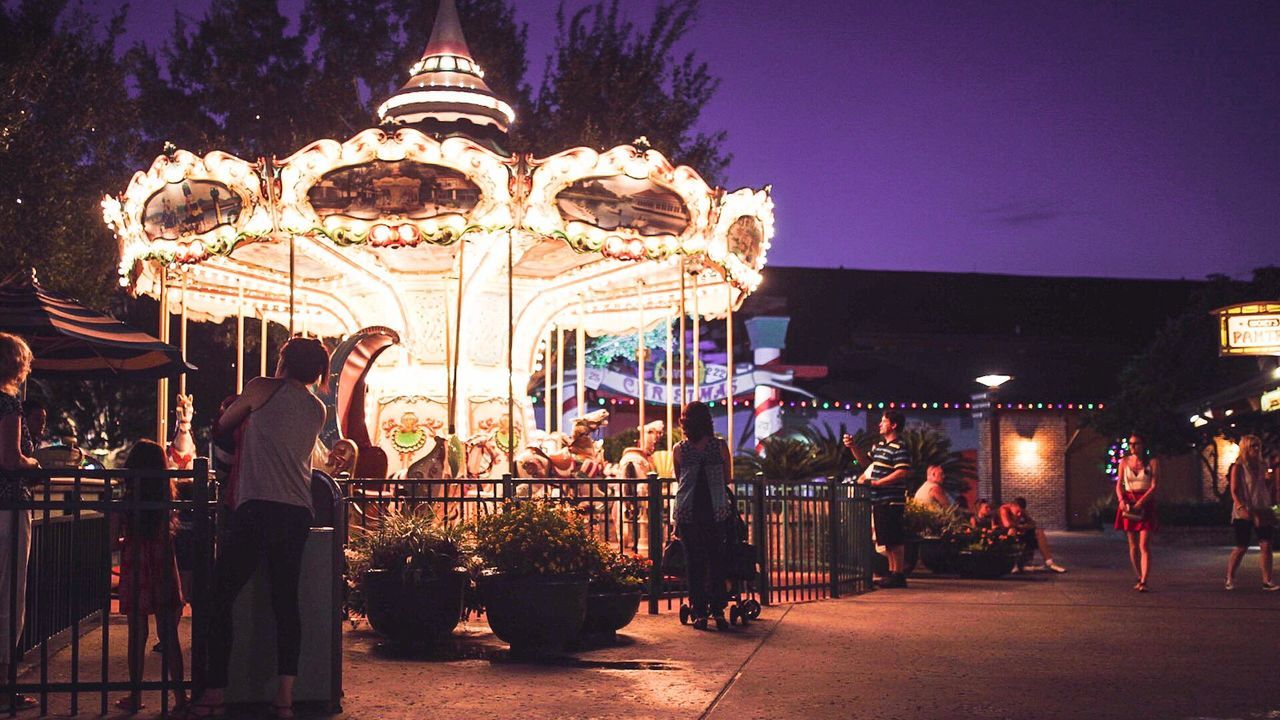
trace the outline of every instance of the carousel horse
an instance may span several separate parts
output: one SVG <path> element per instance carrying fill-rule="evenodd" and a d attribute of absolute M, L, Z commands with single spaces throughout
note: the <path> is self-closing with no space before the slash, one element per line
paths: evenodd
<path fill-rule="evenodd" d="M 189 394 L 177 394 L 175 404 L 175 427 L 173 437 L 166 447 L 166 457 L 171 469 L 180 470 L 191 470 L 196 454 L 196 447 L 191 430 L 193 417 L 193 397 Z"/>
<path fill-rule="evenodd" d="M 618 463 L 609 467 L 606 471 L 606 476 L 625 479 L 636 479 L 643 478 L 656 469 L 654 454 L 665 433 L 665 423 L 660 419 L 645 425 L 638 441 L 639 447 L 626 447 Z"/>
<path fill-rule="evenodd" d="M 567 446 L 569 452 L 573 457 L 580 477 L 597 478 L 603 477 L 605 463 L 601 443 L 592 439 L 591 433 L 608 424 L 608 410 L 599 410 L 574 418 L 572 436 Z"/>

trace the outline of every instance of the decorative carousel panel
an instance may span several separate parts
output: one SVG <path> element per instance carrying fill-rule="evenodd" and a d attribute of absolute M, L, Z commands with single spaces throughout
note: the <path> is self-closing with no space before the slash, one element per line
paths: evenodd
<path fill-rule="evenodd" d="M 511 218 L 508 172 L 503 158 L 466 138 L 455 137 L 439 142 L 416 130 L 405 128 L 389 133 L 379 129 L 365 130 L 341 145 L 333 140 L 319 140 L 281 162 L 281 225 L 286 231 L 323 237 L 339 245 L 369 244 L 375 247 L 414 247 L 420 244 L 453 245 L 465 232 L 509 227 Z"/>
<path fill-rule="evenodd" d="M 257 166 L 225 153 L 215 151 L 202 158 L 184 150 L 176 150 L 158 157 L 147 171 L 135 173 L 122 198 L 105 197 L 102 203 L 104 220 L 117 236 L 121 246 L 120 272 L 122 285 L 133 289 L 147 261 L 156 261 L 167 266 L 198 263 L 212 256 L 226 256 L 241 244 L 270 234 L 272 225 Z"/>
<path fill-rule="evenodd" d="M 587 148 L 577 148 L 534 162 L 526 224 L 532 232 L 564 238 L 575 251 L 628 260 L 661 260 L 679 251 L 700 252 L 707 246 L 704 238 L 710 223 L 712 191 L 695 171 L 685 166 L 673 167 L 659 152 L 621 145 L 601 154 Z"/>
<path fill-rule="evenodd" d="M 774 233 L 773 204 L 769 189 L 755 190 L 744 188 L 723 196 L 718 203 L 718 216 L 707 254 L 711 261 L 723 267 L 725 273 L 734 283 L 753 291 L 761 281 L 761 270 L 765 264 L 770 243 Z"/>

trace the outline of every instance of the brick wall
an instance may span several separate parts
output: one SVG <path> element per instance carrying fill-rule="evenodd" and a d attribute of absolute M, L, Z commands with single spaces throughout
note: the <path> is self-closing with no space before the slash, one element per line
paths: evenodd
<path fill-rule="evenodd" d="M 1066 417 L 1060 414 L 1048 412 L 1013 411 L 1000 414 L 1001 496 L 1006 503 L 1019 496 L 1027 498 L 1029 514 L 1045 529 L 1066 529 L 1066 477 L 1065 451 L 1068 438 Z M 979 493 L 981 497 L 991 497 L 991 423 L 988 418 L 980 422 L 978 455 Z"/>

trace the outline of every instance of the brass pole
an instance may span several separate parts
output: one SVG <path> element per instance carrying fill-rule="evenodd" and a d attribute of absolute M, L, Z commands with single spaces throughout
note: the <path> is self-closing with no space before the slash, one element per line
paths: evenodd
<path fill-rule="evenodd" d="M 516 476 L 514 457 L 515 438 L 514 387 L 514 357 L 513 348 L 514 326 L 514 301 L 513 286 L 514 264 L 514 230 L 508 230 L 507 286 L 508 294 L 508 333 L 507 337 L 508 393 L 507 401 L 508 408 L 507 447 L 508 472 L 512 477 Z"/>
<path fill-rule="evenodd" d="M 555 331 L 556 337 L 556 385 L 555 422 L 556 430 L 564 432 L 564 394 L 565 356 L 564 349 L 566 333 L 562 327 L 557 327 Z"/>
<path fill-rule="evenodd" d="M 693 284 L 693 314 L 692 333 L 693 355 L 693 395 L 695 400 L 700 400 L 701 367 L 700 344 L 700 325 L 699 290 L 699 275 L 695 274 Z"/>
<path fill-rule="evenodd" d="M 268 338 L 269 322 L 264 308 L 260 310 L 260 362 L 259 375 L 262 377 L 267 377 L 268 355 Z"/>
<path fill-rule="evenodd" d="M 727 283 L 727 293 L 726 332 L 727 376 L 726 387 L 728 407 L 727 426 L 727 440 L 731 456 L 734 448 L 734 433 L 735 429 L 734 418 L 734 328 L 733 314 L 734 296 L 732 283 Z M 730 464 L 730 480 L 732 480 L 732 462 Z"/>
<path fill-rule="evenodd" d="M 666 415 L 665 419 L 666 425 L 666 449 L 669 454 L 673 448 L 673 369 L 672 365 L 673 345 L 673 334 L 672 329 L 673 323 L 671 318 L 666 319 L 666 333 L 665 360 L 666 370 L 665 374 L 666 392 Z"/>
<path fill-rule="evenodd" d="M 167 440 L 167 422 L 169 381 L 166 377 L 157 380 L 156 417 L 156 441 L 163 446 Z M 161 266 L 160 271 L 160 279 L 158 333 L 158 339 L 165 343 L 169 342 L 169 329 L 170 319 L 168 305 L 167 267 Z"/>
<path fill-rule="evenodd" d="M 181 356 L 184 363 L 187 359 L 188 308 L 187 303 L 187 297 L 189 290 L 189 273 L 184 272 L 182 276 L 182 289 L 180 309 L 179 342 Z M 186 395 L 186 374 L 182 373 L 178 379 L 178 395 Z"/>
<path fill-rule="evenodd" d="M 544 429 L 549 433 L 555 430 L 552 419 L 553 415 L 553 400 L 554 392 L 552 384 L 553 368 L 553 342 L 556 331 L 554 327 L 549 329 L 545 340 L 543 365 L 544 373 Z"/>
<path fill-rule="evenodd" d="M 237 328 L 236 392 L 237 396 L 242 392 L 244 381 L 244 325 L 245 321 L 244 312 L 244 288 L 242 283 L 238 282 Z"/>
<path fill-rule="evenodd" d="M 581 417 L 586 413 L 585 404 L 586 400 L 585 385 L 585 347 L 586 343 L 585 324 L 586 313 L 585 308 L 585 297 L 579 293 L 579 313 L 575 331 L 575 369 L 576 373 L 575 386 L 575 392 L 577 409 L 576 417 Z"/>
<path fill-rule="evenodd" d="M 460 346 L 461 318 L 463 303 L 466 239 L 459 240 L 459 249 L 458 258 L 459 262 L 458 285 L 455 319 L 451 382 L 447 398 L 448 410 L 448 436 L 456 436 L 457 428 L 456 417 L 458 412 L 457 403 L 457 385 L 460 355 L 459 350 Z"/>
<path fill-rule="evenodd" d="M 686 319 L 687 315 L 686 302 L 686 282 L 685 261 L 683 255 L 680 260 L 680 291 L 679 310 L 680 314 L 679 325 L 679 377 L 680 393 L 679 404 L 682 408 L 687 401 L 686 335 Z"/>
<path fill-rule="evenodd" d="M 638 391 L 638 442 L 642 444 L 646 416 L 645 367 L 644 309 L 643 304 L 644 300 L 643 281 L 637 283 L 637 369 Z"/>

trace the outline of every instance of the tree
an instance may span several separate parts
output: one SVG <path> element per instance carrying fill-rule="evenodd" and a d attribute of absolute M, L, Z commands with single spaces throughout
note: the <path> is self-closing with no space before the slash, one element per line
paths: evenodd
<path fill-rule="evenodd" d="M 580 145 L 604 149 L 642 137 L 674 163 L 693 166 L 710 184 L 720 180 L 731 159 L 722 149 L 726 132 L 701 133 L 694 129 L 707 102 L 713 97 L 720 83 L 692 51 L 677 59 L 674 48 L 696 22 L 699 0 L 673 0 L 658 2 L 651 25 L 645 30 L 620 17 L 618 0 L 601 1 L 565 16 L 563 4 L 557 11 L 557 40 L 530 116 L 516 128 L 517 146 L 542 156 Z"/>
<path fill-rule="evenodd" d="M 104 23 L 79 11 L 67 11 L 67 3 L 26 0 L 15 7 L 0 5 L 0 147 L 0 250 L 9 268 L 35 267 L 46 287 L 69 292 L 93 307 L 105 309 L 115 298 L 115 242 L 101 220 L 100 197 L 127 181 L 134 161 L 136 113 L 127 93 L 125 72 L 116 58 L 116 40 L 122 30 L 123 14 L 117 14 Z"/>

